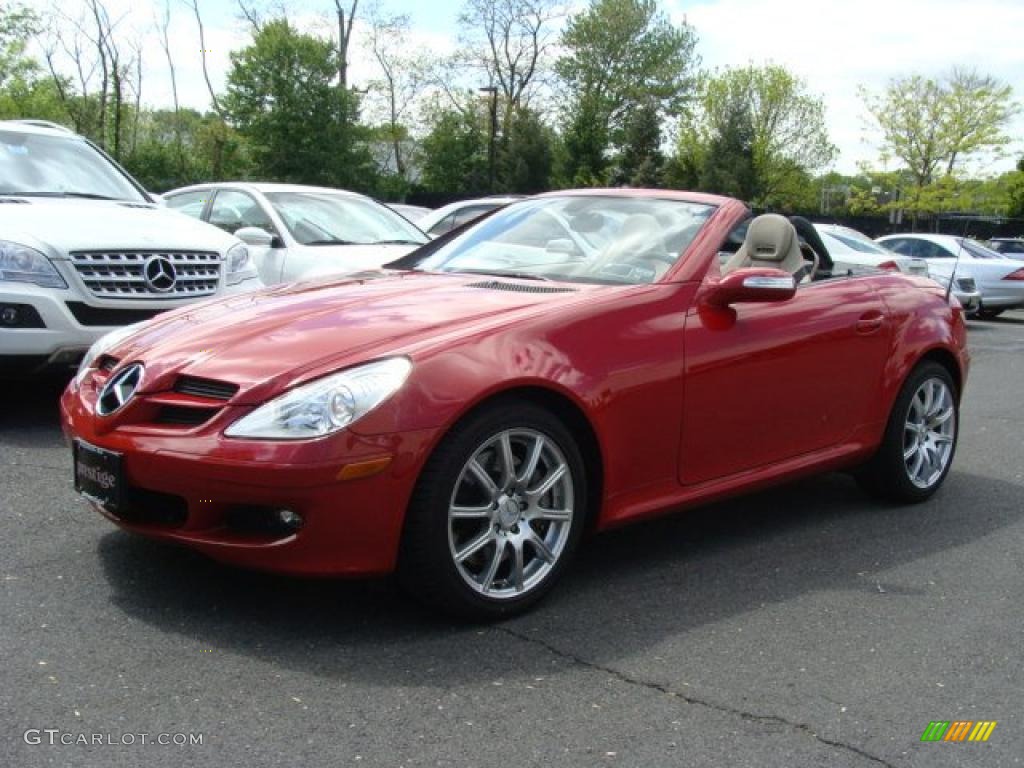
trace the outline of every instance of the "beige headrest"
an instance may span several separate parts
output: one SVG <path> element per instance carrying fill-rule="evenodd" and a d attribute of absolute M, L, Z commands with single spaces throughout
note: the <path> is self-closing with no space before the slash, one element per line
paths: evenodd
<path fill-rule="evenodd" d="M 748 256 L 753 262 L 783 262 L 792 251 L 796 240 L 795 228 L 788 219 L 778 214 L 764 214 L 752 220 L 749 226 L 745 241 Z"/>

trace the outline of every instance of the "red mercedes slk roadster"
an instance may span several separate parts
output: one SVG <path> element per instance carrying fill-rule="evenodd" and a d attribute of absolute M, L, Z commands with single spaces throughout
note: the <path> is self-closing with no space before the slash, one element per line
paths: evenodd
<path fill-rule="evenodd" d="M 817 472 L 849 468 L 871 492 L 906 502 L 924 501 L 940 487 L 954 461 L 959 406 L 969 364 L 963 310 L 934 281 L 898 273 L 833 274 L 827 252 L 784 216 L 758 216 L 733 199 L 693 193 L 631 190 L 587 190 L 527 198 L 439 239 L 377 272 L 277 287 L 172 311 L 98 341 L 62 397 L 63 427 L 74 448 L 75 486 L 106 517 L 128 530 L 191 547 L 219 560 L 249 567 L 309 575 L 364 575 L 397 572 L 406 588 L 438 607 L 465 616 L 491 619 L 524 610 L 547 593 L 565 570 L 583 534 Z"/>

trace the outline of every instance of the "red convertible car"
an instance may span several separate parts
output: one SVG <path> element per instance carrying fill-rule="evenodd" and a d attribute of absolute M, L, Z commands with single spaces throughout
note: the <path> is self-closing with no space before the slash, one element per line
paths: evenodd
<path fill-rule="evenodd" d="M 74 447 L 76 487 L 110 520 L 131 531 L 185 545 L 235 565 L 302 574 L 381 574 L 396 571 L 407 589 L 447 611 L 490 619 L 523 610 L 544 596 L 564 572 L 585 531 L 603 529 L 817 472 L 850 468 L 869 490 L 906 503 L 925 500 L 940 487 L 951 466 L 957 442 L 959 401 L 969 366 L 962 309 L 932 280 L 895 273 L 832 275 L 826 253 L 783 216 L 758 216 L 733 199 L 680 192 L 592 189 L 527 198 L 430 243 L 383 270 L 315 284 L 292 284 L 172 311 L 99 341 L 62 397 L 63 426 Z"/>

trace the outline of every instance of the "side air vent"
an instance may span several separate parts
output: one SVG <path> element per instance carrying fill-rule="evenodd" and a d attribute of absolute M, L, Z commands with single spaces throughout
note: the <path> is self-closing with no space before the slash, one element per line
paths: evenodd
<path fill-rule="evenodd" d="M 177 380 L 174 387 L 175 392 L 196 397 L 219 400 L 228 400 L 238 392 L 240 386 L 232 383 L 190 376 L 180 376 Z"/>
<path fill-rule="evenodd" d="M 179 406 L 162 406 L 156 418 L 156 423 L 175 426 L 192 427 L 201 425 L 210 419 L 218 412 L 219 408 L 195 408 Z"/>
<path fill-rule="evenodd" d="M 492 280 L 468 284 L 467 287 L 514 292 L 546 294 L 572 292 L 577 290 L 572 288 L 541 285 L 513 283 L 509 283 Z"/>

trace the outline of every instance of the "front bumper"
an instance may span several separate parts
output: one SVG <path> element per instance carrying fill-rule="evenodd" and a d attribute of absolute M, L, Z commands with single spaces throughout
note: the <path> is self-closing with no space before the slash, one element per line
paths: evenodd
<path fill-rule="evenodd" d="M 90 501 L 97 510 L 122 528 L 151 537 L 185 545 L 223 562 L 256 569 L 306 575 L 367 575 L 391 572 L 395 567 L 405 512 L 414 485 L 436 435 L 436 430 L 363 437 L 348 430 L 318 441 L 291 442 L 245 441 L 223 438 L 222 429 L 248 408 L 226 406 L 223 415 L 200 429 L 135 424 L 108 428 L 92 411 L 93 392 L 88 379 L 80 387 L 73 381 L 62 397 L 61 412 L 65 435 L 120 454 L 129 501 L 117 514 Z M 288 509 L 300 515 L 304 523 L 296 531 L 264 530 L 257 524 L 267 510 Z M 381 472 L 356 479 L 339 479 L 344 468 L 390 458 Z"/>
<path fill-rule="evenodd" d="M 977 313 L 981 306 L 981 293 L 977 291 L 971 292 L 963 292 L 954 290 L 953 294 L 961 304 L 966 314 L 973 315 Z"/>

